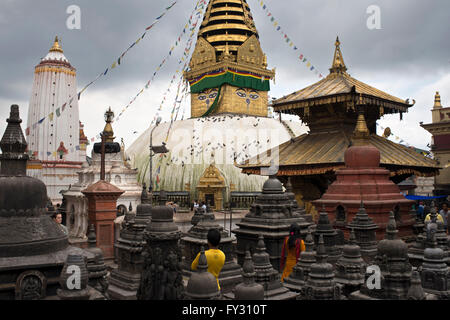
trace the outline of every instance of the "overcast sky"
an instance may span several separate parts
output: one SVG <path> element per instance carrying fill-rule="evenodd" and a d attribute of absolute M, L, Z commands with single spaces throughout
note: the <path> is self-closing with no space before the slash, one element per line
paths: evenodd
<path fill-rule="evenodd" d="M 425 149 L 430 140 L 430 134 L 419 126 L 419 122 L 430 123 L 435 91 L 440 91 L 443 105 L 450 106 L 450 28 L 448 19 L 450 1 L 446 0 L 272 0 L 265 1 L 271 13 L 299 49 L 295 51 L 289 47 L 272 25 L 257 0 L 248 0 L 260 37 L 262 47 L 268 57 L 269 68 L 276 68 L 276 84 L 272 84 L 270 95 L 277 98 L 303 88 L 320 79 L 299 62 L 298 55 L 302 52 L 325 76 L 331 64 L 336 34 L 340 38 L 342 51 L 349 73 L 357 79 L 403 99 L 416 99 L 416 104 L 400 123 L 399 115 L 384 116 L 378 123 L 384 127 L 389 126 L 394 134 L 415 146 Z M 25 129 L 35 67 L 47 53 L 56 34 L 61 37 L 64 53 L 76 70 L 79 90 L 112 64 L 129 45 L 135 41 L 172 0 L 98 0 L 92 1 L 78 0 L 0 0 L 0 135 L 4 132 L 10 104 L 19 104 Z M 109 105 L 118 114 L 149 80 L 187 22 L 196 0 L 178 0 L 177 4 L 127 55 L 120 66 L 85 91 L 79 102 L 81 120 L 85 125 L 85 133 L 89 138 L 99 133 L 104 127 L 103 113 Z M 148 127 L 177 67 L 185 45 L 186 37 L 157 76 L 151 87 L 142 94 L 113 127 L 117 138 L 123 137 L 128 146 Z M 81 30 L 70 30 L 66 27 L 67 9 L 72 4 L 81 8 Z M 370 4 L 380 7 L 381 29 L 369 29 L 366 24 L 371 15 L 366 12 Z M 172 95 L 165 105 L 165 121 L 169 121 L 173 100 Z M 187 102 L 185 119 L 191 112 Z"/>

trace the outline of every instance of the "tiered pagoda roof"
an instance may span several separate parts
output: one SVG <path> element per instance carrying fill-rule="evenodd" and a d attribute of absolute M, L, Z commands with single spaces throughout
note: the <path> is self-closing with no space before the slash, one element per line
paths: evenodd
<path fill-rule="evenodd" d="M 348 75 L 341 51 L 339 39 L 337 39 L 335 53 L 330 73 L 327 77 L 314 84 L 275 101 L 273 105 L 275 111 L 285 113 L 298 115 L 310 128 L 310 133 L 302 135 L 266 152 L 260 154 L 239 165 L 243 173 L 252 174 L 261 174 L 261 167 L 270 167 L 276 156 L 279 164 L 278 176 L 315 175 L 329 173 L 334 173 L 337 169 L 345 167 L 344 160 L 344 154 L 347 148 L 352 145 L 352 132 L 355 127 L 359 111 L 364 112 L 369 133 L 368 141 L 381 152 L 381 166 L 391 171 L 391 176 L 401 176 L 413 174 L 420 176 L 433 176 L 437 174 L 439 167 L 436 161 L 423 156 L 411 149 L 404 146 L 390 141 L 376 134 L 376 122 L 383 114 L 407 112 L 412 105 L 407 100 L 403 100 L 368 85 Z"/>

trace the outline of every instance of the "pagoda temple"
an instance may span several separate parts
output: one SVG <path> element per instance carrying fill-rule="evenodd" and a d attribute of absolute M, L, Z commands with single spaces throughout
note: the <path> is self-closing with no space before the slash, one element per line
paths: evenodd
<path fill-rule="evenodd" d="M 35 68 L 35 73 L 31 97 L 29 102 L 28 119 L 26 133 L 28 145 L 28 152 L 31 156 L 31 160 L 27 167 L 27 173 L 43 181 L 47 188 L 49 198 L 54 201 L 59 201 L 63 198 L 59 192 L 77 181 L 77 174 L 86 160 L 86 148 L 87 140 L 80 125 L 77 93 L 76 70 L 64 55 L 57 36 L 49 52 Z"/>
<path fill-rule="evenodd" d="M 243 173 L 260 175 L 263 169 L 271 166 L 275 158 L 278 158 L 279 170 L 277 174 L 282 181 L 286 181 L 287 177 L 291 177 L 294 192 L 299 203 L 305 205 L 308 213 L 316 214 L 316 210 L 311 201 L 319 199 L 327 189 L 330 183 L 336 179 L 336 170 L 344 167 L 344 153 L 351 144 L 351 138 L 356 124 L 359 111 L 363 112 L 369 132 L 368 143 L 379 150 L 381 155 L 380 165 L 390 171 L 390 179 L 398 183 L 413 174 L 417 176 L 433 176 L 437 174 L 439 169 L 438 164 L 433 160 L 425 157 L 408 148 L 390 141 L 376 134 L 376 121 L 386 114 L 399 113 L 402 120 L 402 114 L 414 105 L 407 100 L 403 100 L 368 85 L 350 76 L 347 72 L 340 46 L 340 42 L 337 37 L 335 45 L 335 52 L 329 75 L 318 82 L 298 91 L 274 101 L 273 106 L 275 112 L 299 116 L 303 122 L 309 126 L 310 132 L 280 145 L 276 148 L 262 153 L 239 165 Z"/>
<path fill-rule="evenodd" d="M 432 134 L 431 150 L 433 153 L 435 158 L 443 169 L 441 170 L 439 175 L 435 177 L 434 186 L 434 191 L 435 195 L 448 195 L 450 192 L 450 170 L 449 166 L 450 158 L 450 107 L 443 107 L 441 103 L 441 98 L 439 92 L 436 92 L 434 105 L 432 111 L 432 123 L 428 124 L 421 124 L 422 127 Z"/>

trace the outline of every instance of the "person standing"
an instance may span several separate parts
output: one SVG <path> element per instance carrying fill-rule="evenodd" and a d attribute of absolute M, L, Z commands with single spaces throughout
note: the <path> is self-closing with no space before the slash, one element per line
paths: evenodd
<path fill-rule="evenodd" d="M 290 227 L 289 232 L 289 236 L 286 237 L 283 243 L 280 265 L 280 270 L 284 270 L 280 281 L 284 282 L 284 279 L 288 277 L 291 273 L 299 258 L 301 252 L 305 250 L 305 246 L 304 242 L 300 237 L 300 228 L 297 223 L 293 223 Z"/>
<path fill-rule="evenodd" d="M 419 201 L 419 204 L 417 210 L 417 214 L 418 218 L 422 221 L 424 221 L 425 216 L 424 211 L 424 207 L 425 209 L 423 201 Z"/>
<path fill-rule="evenodd" d="M 208 271 L 216 278 L 219 291 L 221 290 L 218 278 L 221 271 L 224 265 L 226 256 L 218 247 L 220 243 L 221 237 L 220 231 L 217 229 L 209 229 L 207 236 L 207 241 L 209 249 L 205 253 L 208 265 Z M 191 265 L 191 270 L 197 270 L 199 258 L 201 257 L 199 252 L 194 260 Z"/>

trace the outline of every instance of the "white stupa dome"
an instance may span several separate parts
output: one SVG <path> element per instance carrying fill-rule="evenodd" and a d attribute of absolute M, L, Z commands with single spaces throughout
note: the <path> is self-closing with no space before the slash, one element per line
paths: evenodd
<path fill-rule="evenodd" d="M 191 192 L 191 197 L 196 197 L 196 187 L 206 168 L 213 162 L 224 178 L 228 189 L 232 183 L 235 191 L 244 192 L 260 192 L 263 184 L 267 179 L 266 177 L 242 174 L 240 169 L 234 165 L 234 158 L 238 164 L 264 151 L 277 146 L 292 138 L 307 132 L 307 127 L 295 121 L 280 121 L 273 118 L 225 114 L 208 117 L 184 120 L 174 122 L 166 143 L 169 153 L 163 156 L 157 154 L 153 159 L 153 182 L 159 174 L 159 187 L 154 186 L 154 190 L 177 191 L 184 191 L 189 184 Z M 144 132 L 127 150 L 127 154 L 130 158 L 132 166 L 138 169 L 138 182 L 146 182 L 149 186 L 149 148 L 151 127 Z M 153 131 L 153 145 L 161 145 L 166 139 L 170 122 L 161 124 Z"/>

